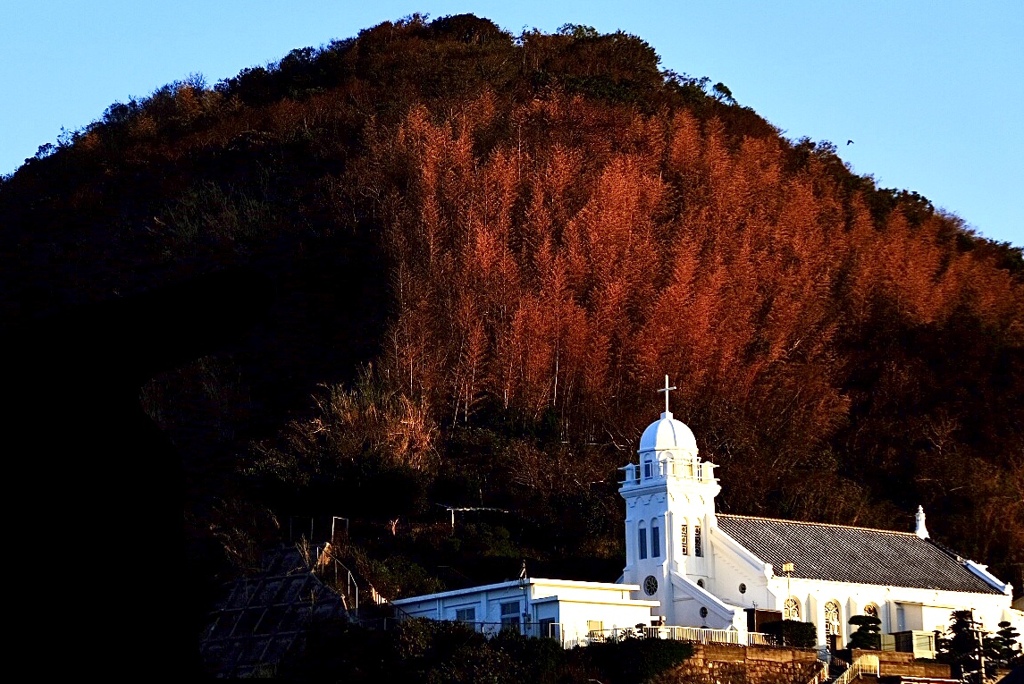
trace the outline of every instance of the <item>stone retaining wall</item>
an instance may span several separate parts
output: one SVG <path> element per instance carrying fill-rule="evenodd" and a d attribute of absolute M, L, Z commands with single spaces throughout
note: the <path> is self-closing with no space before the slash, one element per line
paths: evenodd
<path fill-rule="evenodd" d="M 694 644 L 694 653 L 690 659 L 653 680 L 657 684 L 806 684 L 818 671 L 819 667 L 815 650 L 730 645 L 722 644 Z"/>
<path fill-rule="evenodd" d="M 880 676 L 895 676 L 950 679 L 951 677 L 950 665 L 927 660 L 915 660 L 912 653 L 891 651 L 865 651 L 857 649 L 851 649 L 851 658 L 855 658 L 862 654 L 876 655 L 879 659 Z"/>

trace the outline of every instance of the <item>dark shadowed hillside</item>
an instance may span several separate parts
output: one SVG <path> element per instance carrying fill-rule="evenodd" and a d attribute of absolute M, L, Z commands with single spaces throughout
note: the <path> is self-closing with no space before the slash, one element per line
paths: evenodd
<path fill-rule="evenodd" d="M 387 596 L 517 571 L 522 556 L 547 569 L 612 580 L 619 566 L 622 511 L 614 479 L 659 406 L 654 390 L 667 373 L 678 387 L 672 409 L 695 432 L 702 454 L 719 464 L 726 511 L 910 530 L 915 507 L 924 505 L 932 535 L 1021 588 L 1024 578 L 1024 268 L 1020 249 L 980 239 L 915 192 L 881 188 L 850 171 L 830 143 L 790 139 L 708 80 L 661 71 L 655 51 L 638 37 L 569 26 L 559 33 L 510 35 L 485 19 L 463 16 L 385 23 L 326 47 L 295 50 L 272 67 L 255 67 L 212 86 L 197 80 L 166 85 L 142 100 L 113 104 L 97 122 L 44 150 L 0 183 L 0 323 L 22 348 L 23 405 L 46 403 L 50 420 L 103 437 L 103 397 L 157 433 L 182 473 L 186 576 L 195 587 L 230 572 L 295 516 L 346 516 L 352 523 L 349 560 Z M 35 381 L 65 382 L 69 396 L 95 402 L 83 414 Z M 442 506 L 499 509 L 466 517 L 453 533 Z M 104 479 L 126 468 L 176 469 L 176 464 L 109 461 Z M 53 449 L 53 470 L 94 478 Z M 194 620 L 206 607 L 201 598 L 186 606 Z"/>

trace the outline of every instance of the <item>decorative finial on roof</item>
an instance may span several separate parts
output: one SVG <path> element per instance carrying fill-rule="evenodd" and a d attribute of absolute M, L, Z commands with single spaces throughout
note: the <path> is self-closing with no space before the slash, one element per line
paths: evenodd
<path fill-rule="evenodd" d="M 665 413 L 666 417 L 671 415 L 669 408 L 669 393 L 670 391 L 678 389 L 676 386 L 669 386 L 669 377 L 666 373 L 665 378 L 665 387 L 657 390 L 659 393 L 664 391 L 665 395 Z"/>
<path fill-rule="evenodd" d="M 919 505 L 917 512 L 915 516 L 916 520 L 916 526 L 915 533 L 919 538 L 924 539 L 928 538 L 929 534 L 926 528 L 925 519 L 926 517 L 922 506 Z"/>

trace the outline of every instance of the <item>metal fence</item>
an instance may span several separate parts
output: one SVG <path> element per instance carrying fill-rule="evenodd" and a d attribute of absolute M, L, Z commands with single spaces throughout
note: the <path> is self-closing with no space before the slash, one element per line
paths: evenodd
<path fill-rule="evenodd" d="M 504 630 L 510 630 L 521 635 L 538 638 L 550 638 L 560 642 L 564 647 L 585 646 L 595 643 L 613 642 L 640 638 L 684 641 L 705 644 L 729 644 L 747 646 L 770 646 L 774 644 L 765 633 L 743 633 L 733 630 L 672 626 L 643 626 L 582 630 L 566 629 L 565 623 L 543 620 L 538 622 L 523 623 L 518 621 L 495 622 L 479 621 L 457 621 L 489 636 L 493 636 Z"/>
<path fill-rule="evenodd" d="M 672 626 L 645 626 L 591 630 L 583 634 L 567 634 L 562 623 L 552 623 L 547 625 L 549 633 L 542 635 L 560 640 L 567 647 L 588 645 L 593 643 L 612 642 L 635 638 L 648 638 L 684 641 L 705 644 L 728 644 L 748 646 L 767 646 L 772 645 L 770 638 L 762 633 L 743 633 L 733 630 Z"/>

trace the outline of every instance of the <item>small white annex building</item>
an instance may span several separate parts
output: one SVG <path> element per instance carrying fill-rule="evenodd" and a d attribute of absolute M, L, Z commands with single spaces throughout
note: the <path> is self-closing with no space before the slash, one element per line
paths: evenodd
<path fill-rule="evenodd" d="M 615 584 L 525 578 L 521 580 L 393 601 L 406 615 L 491 624 L 516 624 L 539 636 L 560 636 L 568 642 L 581 635 L 644 624 L 716 629 L 737 633 L 737 642 L 744 643 L 755 611 L 773 611 L 783 618 L 815 623 L 820 647 L 843 648 L 850 637 L 850 617 L 866 613 L 880 618 L 884 648 L 915 652 L 919 656 L 934 657 L 934 632 L 946 630 L 953 610 L 971 609 L 987 631 L 994 632 L 1004 619 L 1024 633 L 1024 613 L 1011 607 L 1012 587 L 990 574 L 985 566 L 963 558 L 930 538 L 919 506 L 915 532 L 904 532 L 716 513 L 715 499 L 721 488 L 714 472 L 715 464 L 701 460 L 693 432 L 669 412 L 667 376 L 664 413 L 641 434 L 637 463 L 626 464 L 619 492 L 625 501 L 625 569 Z"/>
<path fill-rule="evenodd" d="M 473 624 L 479 632 L 496 633 L 504 628 L 513 628 L 527 635 L 556 638 L 570 645 L 617 634 L 640 625 L 649 625 L 652 611 L 658 607 L 657 601 L 632 598 L 641 590 L 637 585 L 531 578 L 525 576 L 517 580 L 392 601 L 400 618 L 420 617 L 458 621 Z"/>

